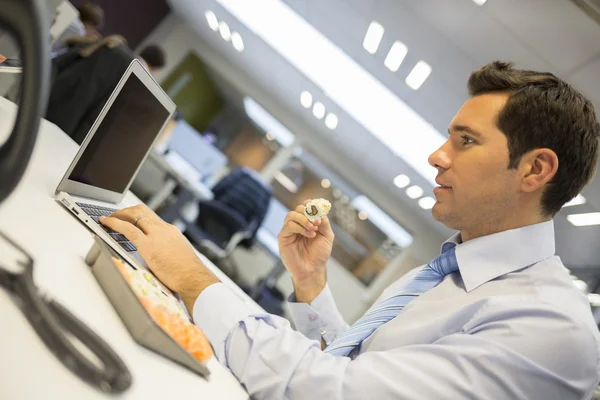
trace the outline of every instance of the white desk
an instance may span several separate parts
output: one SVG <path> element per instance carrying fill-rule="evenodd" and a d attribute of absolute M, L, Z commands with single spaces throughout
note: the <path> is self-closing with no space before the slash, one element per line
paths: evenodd
<path fill-rule="evenodd" d="M 111 345 L 130 368 L 134 382 L 132 387 L 118 399 L 247 399 L 248 395 L 235 378 L 213 358 L 208 365 L 212 373 L 208 381 L 136 344 L 122 323 L 85 263 L 84 259 L 93 242 L 91 233 L 52 198 L 54 190 L 77 150 L 77 145 L 58 128 L 43 120 L 32 159 L 24 178 L 17 189 L 0 207 L 0 229 L 30 253 L 35 259 L 34 278 L 39 288 L 60 302 Z M 110 397 L 89 386 L 68 371 L 52 354 L 37 336 L 8 294 L 0 288 L 0 399 L 74 399 L 81 400 L 106 399 Z M 233 284 L 221 271 L 203 259 L 229 287 Z M 7 126 L 5 118 L 0 118 L 0 144 L 4 141 Z M 16 107 L 0 97 L 0 108 L 14 113 Z M 261 309 L 236 286 L 234 291 L 254 308 Z M 136 198 L 130 193 L 125 201 L 135 204 Z M 6 117 L 6 112 L 0 112 L 0 117 Z"/>

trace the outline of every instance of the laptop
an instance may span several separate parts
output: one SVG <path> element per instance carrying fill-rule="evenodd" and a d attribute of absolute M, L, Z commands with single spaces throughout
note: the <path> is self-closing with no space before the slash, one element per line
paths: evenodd
<path fill-rule="evenodd" d="M 101 216 L 107 216 L 118 210 L 127 206 L 122 202 L 137 173 L 159 135 L 174 113 L 176 106 L 169 97 L 138 60 L 134 60 L 129 66 L 97 118 L 55 191 L 55 199 L 101 238 L 116 252 L 130 263 L 145 265 L 134 245 L 121 234 L 104 227 L 98 221 Z"/>

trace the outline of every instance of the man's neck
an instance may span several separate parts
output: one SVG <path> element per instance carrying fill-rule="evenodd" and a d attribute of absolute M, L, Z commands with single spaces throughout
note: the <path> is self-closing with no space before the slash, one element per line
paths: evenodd
<path fill-rule="evenodd" d="M 549 221 L 553 218 L 547 216 L 535 218 L 530 218 L 526 220 L 516 221 L 507 221 L 503 223 L 499 222 L 491 224 L 482 224 L 473 229 L 460 230 L 462 243 L 479 237 L 487 236 L 493 234 L 536 224 Z"/>

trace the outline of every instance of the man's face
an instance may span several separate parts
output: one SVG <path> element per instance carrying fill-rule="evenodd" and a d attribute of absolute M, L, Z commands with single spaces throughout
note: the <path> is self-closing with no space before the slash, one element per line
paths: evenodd
<path fill-rule="evenodd" d="M 468 232 L 474 232 L 501 224 L 517 206 L 519 190 L 519 181 L 516 170 L 508 169 L 509 155 L 506 136 L 496 127 L 497 117 L 508 99 L 508 94 L 502 93 L 480 95 L 472 98 L 465 103 L 453 119 L 449 128 L 450 138 L 429 157 L 429 163 L 438 170 L 437 182 L 439 186 L 433 190 L 437 201 L 432 210 L 434 218 L 452 229 Z"/>

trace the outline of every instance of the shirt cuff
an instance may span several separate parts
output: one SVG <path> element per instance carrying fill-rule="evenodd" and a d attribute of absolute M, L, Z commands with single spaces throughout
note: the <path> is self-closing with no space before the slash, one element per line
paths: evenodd
<path fill-rule="evenodd" d="M 193 314 L 194 322 L 203 332 L 213 347 L 217 358 L 221 363 L 225 363 L 225 341 L 238 323 L 253 314 L 248 306 L 222 283 L 215 283 L 203 290 L 196 300 L 193 309 Z"/>
<path fill-rule="evenodd" d="M 288 298 L 290 312 L 298 331 L 302 332 L 309 339 L 319 341 L 324 338 L 326 344 L 332 342 L 339 333 L 345 329 L 346 324 L 338 310 L 328 284 L 310 304 L 296 302 L 295 293 L 292 293 Z"/>

